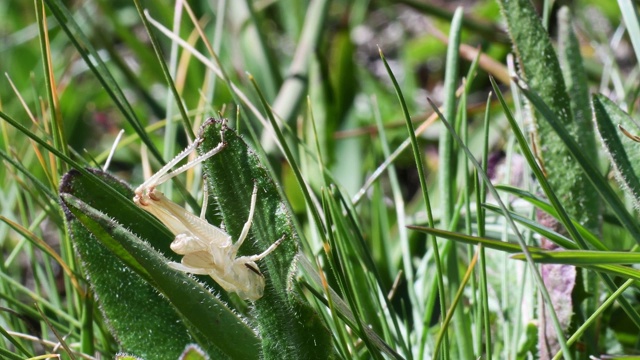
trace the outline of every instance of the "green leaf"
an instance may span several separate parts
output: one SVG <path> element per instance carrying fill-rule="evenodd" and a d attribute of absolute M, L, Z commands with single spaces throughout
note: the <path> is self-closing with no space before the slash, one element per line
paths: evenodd
<path fill-rule="evenodd" d="M 113 333 L 121 346 L 120 350 L 143 357 L 155 358 L 165 356 L 177 358 L 183 349 L 190 341 L 186 329 L 173 309 L 166 300 L 160 297 L 155 289 L 127 266 L 99 241 L 95 237 L 74 215 L 67 223 L 76 250 L 82 261 L 83 267 L 90 280 L 92 291 L 96 296 L 103 313 L 106 317 Z"/>
<path fill-rule="evenodd" d="M 588 101 L 585 84 L 574 80 L 584 76 L 584 72 L 579 66 L 579 54 L 568 54 L 573 50 L 573 43 L 569 40 L 565 42 L 563 49 L 568 57 L 565 63 L 566 78 L 571 80 L 572 97 L 568 95 L 560 65 L 551 41 L 530 0 L 499 0 L 518 59 L 521 65 L 520 69 L 527 80 L 531 89 L 538 94 L 549 105 L 551 112 L 555 114 L 561 127 L 565 128 L 573 139 L 585 138 L 593 144 L 595 142 L 591 123 L 582 118 L 576 121 L 573 114 L 573 108 L 584 107 L 584 102 Z M 587 180 L 579 164 L 570 157 L 570 153 L 551 125 L 544 121 L 537 121 L 536 142 L 549 184 L 563 204 L 568 215 L 593 231 L 597 231 L 599 227 L 600 213 L 599 199 L 591 184 Z M 562 328 L 567 329 L 572 311 L 569 302 L 556 301 L 572 291 L 574 274 L 566 273 L 567 281 L 550 281 L 550 277 L 545 276 L 545 282 L 549 287 L 549 293 L 553 295 L 554 306 L 562 322 Z M 555 330 L 547 324 L 540 328 L 540 356 L 544 358 L 557 351 L 561 348 L 567 358 L 571 358 L 566 343 L 560 334 L 560 325 L 555 323 Z M 567 38 L 571 38 L 569 26 L 562 27 Z M 557 221 L 553 221 L 552 227 L 560 226 Z M 541 308 L 543 315 L 548 309 Z M 597 157 L 593 156 L 591 161 L 596 161 Z"/>
<path fill-rule="evenodd" d="M 584 152 L 590 157 L 596 160 L 598 154 L 592 121 L 592 115 L 590 109 L 590 104 L 589 89 L 585 70 L 582 57 L 580 51 L 580 44 L 577 39 L 572 27 L 572 14 L 567 6 L 561 8 L 558 14 L 559 27 L 558 32 L 558 46 L 559 60 L 570 100 L 570 104 L 577 132 L 575 136 L 580 139 L 580 143 L 584 145 Z"/>
<path fill-rule="evenodd" d="M 497 185 L 496 189 L 507 192 L 520 198 L 528 202 L 553 217 L 562 221 L 562 218 L 558 210 L 549 203 L 539 198 L 527 191 L 506 185 Z M 581 238 L 595 249 L 606 251 L 609 249 L 598 239 L 599 238 L 583 226 L 579 224 L 577 220 L 573 219 L 569 219 L 572 225 L 579 234 Z M 557 244 L 567 249 L 571 249 L 573 245 L 558 243 Z M 580 243 L 574 244 L 580 246 Z M 534 227 L 527 226 L 534 229 Z M 492 207 L 490 204 L 488 207 Z"/>
<path fill-rule="evenodd" d="M 189 345 L 184 351 L 181 356 L 179 360 L 207 360 L 208 358 L 204 352 L 199 348 L 195 346 L 191 345 Z"/>
<path fill-rule="evenodd" d="M 546 251 L 538 247 L 528 246 L 527 249 L 530 253 L 532 258 L 537 262 L 550 263 L 566 263 L 582 267 L 631 279 L 640 280 L 640 270 L 618 265 L 621 262 L 616 262 L 615 256 L 623 256 L 623 263 L 630 260 L 637 261 L 639 256 L 624 252 L 577 251 L 561 250 L 563 251 Z M 407 226 L 411 229 L 428 234 L 447 239 L 472 245 L 483 245 L 484 247 L 515 254 L 521 252 L 521 247 L 516 244 L 486 238 L 467 235 L 438 229 L 419 226 Z M 603 262 L 593 261 L 593 263 L 584 261 L 585 255 L 571 255 L 574 254 L 590 254 L 585 257 L 592 259 L 594 255 L 608 253 L 612 256 L 605 257 L 609 263 Z M 511 257 L 520 260 L 525 260 L 524 254 L 516 254 Z M 566 255 L 561 255 L 554 258 L 554 253 L 566 253 Z M 563 259 L 570 259 L 570 261 L 563 262 Z"/>
<path fill-rule="evenodd" d="M 562 126 L 558 118 L 536 92 L 532 92 L 527 86 L 520 81 L 516 82 L 522 92 L 561 138 L 573 159 L 578 163 L 583 170 L 587 178 L 593 185 L 603 199 L 610 207 L 622 224 L 632 235 L 636 242 L 640 243 L 640 227 L 634 217 L 629 213 L 620 199 L 611 187 L 607 180 L 601 174 L 591 159 L 586 157 L 581 147 L 577 142 L 568 132 L 566 128 Z"/>
<path fill-rule="evenodd" d="M 565 128 L 573 139 L 595 143 L 591 122 L 581 119 L 577 122 L 574 117 L 572 107 L 584 106 L 584 88 L 578 79 L 585 74 L 577 65 L 580 61 L 575 53 L 569 53 L 575 50 L 569 40 L 565 43 L 566 73 L 571 82 L 572 98 L 568 94 L 558 58 L 550 40 L 530 0 L 499 0 L 523 74 L 530 88 L 539 95 L 557 117 L 559 125 Z M 564 143 L 547 122 L 537 121 L 537 140 L 548 179 L 551 186 L 563 203 L 567 213 L 591 230 L 597 229 L 599 221 L 599 201 L 596 193 L 584 174 L 579 164 L 572 159 Z"/>
<path fill-rule="evenodd" d="M 438 168 L 438 174 L 439 188 L 441 199 L 441 221 L 443 227 L 448 228 L 454 213 L 456 180 L 457 160 L 453 137 L 445 127 L 441 127 L 439 137 L 438 147 L 439 153 L 439 162 L 444 165 Z M 445 98 L 442 106 L 444 118 L 453 123 L 456 118 L 456 90 L 458 83 L 459 46 L 461 33 L 460 29 L 463 12 L 461 7 L 458 7 L 453 17 L 449 37 L 449 44 L 447 56 L 444 85 Z M 456 255 L 454 250 L 448 261 L 455 261 Z M 456 284 L 459 274 L 453 274 L 449 273 L 448 275 L 454 275 Z"/>
<path fill-rule="evenodd" d="M 477 245 L 481 244 L 485 247 L 510 253 L 514 253 L 522 251 L 520 245 L 511 243 L 482 237 L 478 237 L 444 230 L 420 226 L 409 225 L 408 228 L 424 233 L 436 236 L 442 238 L 473 245 Z M 538 249 L 530 246 L 526 248 L 530 251 Z"/>
<path fill-rule="evenodd" d="M 376 339 L 372 337 L 366 332 L 366 328 L 370 328 L 376 333 L 385 333 L 378 311 L 378 300 L 379 288 L 372 286 L 369 277 L 381 278 L 369 254 L 369 250 L 361 233 L 355 223 L 351 209 L 340 206 L 345 203 L 338 190 L 334 188 L 323 192 L 322 201 L 327 227 L 331 231 L 328 235 L 329 249 L 327 259 L 332 271 L 327 274 L 329 278 L 334 278 L 342 294 L 354 312 L 354 331 L 357 331 L 364 344 L 369 350 L 370 357 L 374 359 L 382 359 L 381 353 L 377 349 Z M 351 241 L 343 241 L 347 238 Z"/>
<path fill-rule="evenodd" d="M 578 249 L 577 245 L 572 241 L 564 236 L 552 230 L 545 227 L 539 223 L 512 211 L 510 211 L 509 216 L 514 220 L 548 239 L 549 240 L 565 249 Z M 502 209 L 494 205 L 488 204 L 483 204 L 483 207 L 495 213 L 502 214 Z"/>
<path fill-rule="evenodd" d="M 118 355 L 114 358 L 117 360 L 141 360 L 138 357 L 126 354 L 121 354 L 123 355 Z"/>
<path fill-rule="evenodd" d="M 542 114 L 544 119 L 549 123 L 564 142 L 574 159 L 579 163 L 588 179 L 594 186 L 602 198 L 610 207 L 616 216 L 637 242 L 640 242 L 640 228 L 634 218 L 627 210 L 621 200 L 613 190 L 606 179 L 599 172 L 598 168 L 594 166 L 593 162 L 585 156 L 580 147 L 563 126 L 558 121 L 557 117 L 549 108 L 536 92 L 532 92 L 519 78 L 516 83 L 523 93 L 529 100 L 534 107 Z M 625 298 L 620 298 L 619 301 L 624 310 L 634 322 L 637 327 L 640 327 L 640 315 Z M 611 278 L 607 276 L 601 276 L 611 291 L 616 291 L 617 287 Z M 564 221 L 564 225 L 569 229 L 571 224 Z M 579 234 L 573 234 L 572 237 L 578 239 Z"/>
<path fill-rule="evenodd" d="M 640 253 L 617 251 L 594 251 L 572 250 L 560 250 L 556 251 L 541 251 L 531 255 L 535 261 L 541 263 L 566 264 L 579 266 L 609 264 L 635 264 L 640 263 Z M 523 260 L 524 256 L 520 253 L 512 256 L 513 259 Z"/>
<path fill-rule="evenodd" d="M 616 178 L 623 188 L 631 195 L 636 206 L 640 206 L 640 181 L 638 177 L 640 173 L 640 144 L 625 136 L 620 136 L 621 132 L 615 125 L 621 126 L 626 129 L 633 132 L 637 127 L 632 119 L 621 109 L 614 103 L 603 95 L 594 95 L 593 100 L 594 113 L 598 131 L 603 143 L 608 156 L 615 169 Z"/>
<path fill-rule="evenodd" d="M 73 170 L 65 176 L 61 186 L 61 195 L 74 245 L 79 254 L 99 303 L 125 351 L 151 358 L 162 358 L 175 353 L 176 359 L 184 348 L 195 340 L 212 356 L 227 358 L 246 359 L 257 358 L 259 354 L 258 338 L 250 327 L 221 301 L 210 293 L 204 286 L 185 274 L 172 269 L 167 265 L 168 259 L 151 246 L 150 242 L 162 245 L 169 254 L 168 245 L 174 237 L 165 229 L 157 230 L 158 222 L 140 209 L 136 208 L 132 201 L 122 204 L 115 198 L 110 197 L 90 180 Z M 125 184 L 107 174 L 95 171 L 95 174 L 129 199 L 133 197 L 133 191 Z"/>
<path fill-rule="evenodd" d="M 440 128 L 439 143 L 439 161 L 441 165 L 438 169 L 438 177 L 441 200 L 441 227 L 451 228 L 454 213 L 456 193 L 457 165 L 458 159 L 453 136 L 445 126 Z M 444 91 L 443 114 L 445 118 L 452 122 L 460 115 L 456 110 L 456 91 L 459 80 L 459 51 L 461 39 L 461 29 L 463 14 L 463 7 L 458 7 L 453 15 L 449 37 L 449 44 L 447 52 L 444 85 Z M 455 319 L 452 324 L 455 332 L 460 337 L 457 341 L 458 358 L 472 358 L 474 354 L 471 329 L 471 321 L 465 314 L 465 310 L 463 304 L 458 304 L 454 315 Z M 462 286 L 458 267 L 452 265 L 460 261 L 456 247 L 454 245 L 446 256 L 447 266 L 445 266 L 448 290 L 449 294 L 455 294 L 458 288 Z M 440 292 L 444 292 L 444 288 L 440 288 Z M 416 164 L 421 168 L 423 164 Z M 452 297 L 447 301 L 453 301 Z M 435 352 L 434 357 L 439 353 Z"/>
<path fill-rule="evenodd" d="M 216 198 L 226 231 L 235 239 L 238 238 L 247 219 L 253 187 L 258 186 L 257 202 L 249 237 L 240 250 L 240 255 L 251 255 L 261 253 L 277 240 L 284 236 L 284 240 L 276 250 L 258 263 L 266 281 L 264 296 L 255 302 L 253 310 L 262 339 L 263 351 L 262 356 L 266 359 L 327 359 L 332 353 L 331 341 L 328 332 L 323 323 L 314 310 L 303 302 L 294 281 L 297 271 L 298 244 L 298 235 L 291 221 L 290 209 L 282 202 L 281 191 L 276 185 L 254 151 L 235 132 L 224 125 L 222 120 L 210 119 L 203 127 L 199 136 L 205 138 L 198 150 L 201 154 L 215 147 L 220 143 L 222 133 L 227 146 L 223 151 L 204 162 L 204 170 L 210 195 Z"/>

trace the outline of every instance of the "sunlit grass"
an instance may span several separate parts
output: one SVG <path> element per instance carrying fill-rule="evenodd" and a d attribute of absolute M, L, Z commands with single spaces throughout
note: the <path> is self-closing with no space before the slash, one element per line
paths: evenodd
<path fill-rule="evenodd" d="M 276 357 L 288 347 L 303 349 L 304 338 L 283 335 L 281 348 L 270 340 L 264 320 L 271 316 L 285 323 L 304 313 L 308 338 L 328 340 L 313 357 L 331 353 L 340 358 L 536 358 L 539 354 L 540 307 L 554 303 L 553 287 L 540 291 L 545 280 L 538 262 L 579 264 L 570 326 L 563 326 L 563 313 L 549 312 L 548 325 L 563 333 L 552 356 L 582 359 L 603 354 L 638 354 L 637 270 L 623 265 L 637 262 L 634 253 L 625 254 L 640 238 L 633 202 L 637 203 L 636 146 L 614 126 L 622 122 L 631 135 L 640 133 L 632 124 L 637 102 L 637 71 L 615 58 L 617 48 L 608 48 L 612 36 L 637 51 L 637 17 L 626 0 L 589 9 L 577 1 L 572 18 L 544 7 L 549 24 L 560 21 L 561 35 L 575 24 L 577 39 L 553 38 L 564 74 L 535 55 L 518 66 L 520 78 L 511 77 L 505 65 L 511 47 L 495 2 L 482 0 L 469 9 L 441 8 L 404 0 L 405 6 L 357 1 L 347 4 L 321 0 L 302 5 L 295 0 L 261 3 L 219 1 L 215 4 L 149 3 L 113 4 L 107 1 L 69 5 L 58 0 L 0 5 L 5 44 L 0 46 L 0 67 L 6 74 L 0 93 L 0 156 L 6 166 L 0 168 L 0 240 L 5 258 L 0 268 L 1 358 L 20 359 L 61 353 L 63 358 L 112 358 L 119 350 L 135 355 L 153 342 L 130 346 L 115 334 L 121 325 L 101 301 L 101 287 L 91 278 L 74 229 L 60 208 L 61 177 L 73 168 L 85 177 L 61 191 L 74 216 L 95 232 L 102 216 L 84 205 L 122 212 L 120 223 L 130 220 L 142 227 L 123 238 L 135 248 L 138 235 L 162 257 L 170 237 L 152 218 L 139 215 L 125 186 L 84 168 L 102 168 L 119 130 L 125 130 L 108 171 L 134 187 L 143 181 L 140 153 L 144 143 L 156 169 L 192 141 L 207 118 L 225 116 L 262 163 L 257 170 L 240 166 L 227 174 L 240 188 L 255 181 L 275 182 L 271 194 L 284 195 L 299 248 L 294 268 L 277 269 L 287 276 L 265 300 L 278 298 L 283 304 L 253 304 L 223 293 L 211 279 L 196 277 L 220 298 L 201 290 L 203 303 L 230 308 L 226 320 L 252 337 L 231 336 L 221 351 L 213 335 L 198 333 L 198 326 L 179 327 L 213 357 L 247 346 L 247 353 Z M 561 122 L 566 115 L 540 81 L 526 72 L 538 66 L 549 72 L 547 81 L 568 83 L 567 97 L 574 101 L 578 89 L 605 94 L 593 97 L 600 141 L 595 142 L 590 109 L 584 112 L 592 139 Z M 121 262 L 133 284 L 168 312 L 181 308 L 152 270 L 115 241 L 104 255 Z M 202 199 L 202 172 L 198 170 L 161 188 L 167 196 L 198 215 Z M 581 181 L 594 185 L 596 225 L 575 212 L 584 203 L 562 192 L 578 178 L 566 176 L 570 167 L 585 171 Z M 533 141 L 531 110 L 536 109 L 537 126 L 558 135 L 567 166 L 558 169 L 545 151 L 548 143 Z M 615 29 L 621 19 L 602 16 L 621 6 L 629 39 L 589 26 L 593 10 Z M 207 219 L 218 226 L 229 212 L 224 194 L 215 193 Z M 585 85 L 566 75 L 573 64 L 571 45 L 583 53 Z M 557 253 L 539 244 L 541 236 L 571 252 Z M 602 170 L 622 172 L 622 188 Z M 553 227 L 539 218 L 540 211 L 555 218 Z M 184 293 L 205 287 L 189 282 Z M 132 329 L 145 329 L 140 320 L 131 320 Z M 251 247 L 278 240 L 258 238 Z M 112 289 L 117 296 L 131 296 L 125 289 Z"/>

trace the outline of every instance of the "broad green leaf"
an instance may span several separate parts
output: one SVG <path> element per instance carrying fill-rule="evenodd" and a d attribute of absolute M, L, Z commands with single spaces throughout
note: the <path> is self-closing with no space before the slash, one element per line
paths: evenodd
<path fill-rule="evenodd" d="M 588 179 L 593 185 L 604 201 L 612 210 L 621 223 L 629 232 L 637 242 L 640 242 L 640 228 L 633 216 L 629 213 L 620 199 L 607 181 L 590 159 L 585 156 L 580 147 L 563 126 L 559 122 L 556 116 L 536 92 L 532 92 L 522 81 L 518 80 L 516 83 L 522 92 L 561 138 L 577 163 L 579 163 Z M 636 326 L 640 328 L 640 315 L 625 298 L 620 298 L 619 302 L 624 310 L 629 316 Z M 602 278 L 609 289 L 613 292 L 617 290 L 617 286 L 610 277 L 602 275 Z M 568 229 L 572 227 L 566 220 L 562 222 Z M 572 236 L 575 240 L 579 234 L 573 234 Z M 532 167 L 537 165 L 530 163 Z M 563 210 L 557 206 L 557 210 Z M 501 98 L 501 102 L 505 105 Z"/>
<path fill-rule="evenodd" d="M 298 242 L 298 235 L 291 221 L 289 207 L 282 202 L 281 191 L 274 182 L 254 151 L 235 132 L 224 125 L 223 121 L 211 119 L 203 126 L 200 136 L 205 139 L 198 150 L 201 154 L 215 147 L 220 143 L 222 134 L 227 145 L 223 151 L 204 162 L 204 173 L 210 196 L 215 197 L 226 230 L 234 239 L 238 238 L 247 219 L 253 187 L 258 186 L 257 202 L 249 237 L 240 249 L 240 255 L 260 254 L 277 240 L 284 237 L 284 241 L 276 250 L 257 263 L 266 280 L 264 296 L 255 302 L 252 312 L 255 316 L 262 341 L 264 359 L 327 359 L 333 350 L 327 329 L 314 310 L 303 302 L 294 282 L 297 270 Z"/>
<path fill-rule="evenodd" d="M 132 201 L 121 205 L 80 173 L 73 171 L 66 175 L 61 186 L 61 195 L 73 241 L 97 298 L 124 351 L 151 358 L 158 357 L 163 358 L 174 353 L 176 359 L 187 345 L 196 341 L 212 356 L 241 359 L 257 358 L 259 353 L 258 339 L 252 329 L 222 302 L 208 291 L 204 286 L 185 274 L 167 267 L 168 259 L 151 246 L 150 242 L 168 245 L 172 238 L 166 229 L 158 231 L 155 219 L 147 217 L 145 212 L 135 207 Z M 94 173 L 128 198 L 132 198 L 133 192 L 127 185 L 103 173 Z"/>
<path fill-rule="evenodd" d="M 638 129 L 635 123 L 621 108 L 606 97 L 602 95 L 594 95 L 593 100 L 593 105 L 597 127 L 600 136 L 608 156 L 615 169 L 616 178 L 621 185 L 631 196 L 637 206 L 640 206 L 640 181 L 637 176 L 640 174 L 640 144 L 625 136 L 616 125 L 620 126 L 633 133 Z"/>
<path fill-rule="evenodd" d="M 159 296 L 154 288 L 128 267 L 108 249 L 98 241 L 89 230 L 69 212 L 68 227 L 76 250 L 82 261 L 84 270 L 89 277 L 92 291 L 99 298 L 98 302 L 110 328 L 120 345 L 120 350 L 146 358 L 165 356 L 177 358 L 190 340 L 185 327 L 176 313 L 167 301 Z"/>
<path fill-rule="evenodd" d="M 567 6 L 561 8 L 558 14 L 558 50 L 559 60 L 566 85 L 576 130 L 575 136 L 579 139 L 583 147 L 585 154 L 596 161 L 598 154 L 592 119 L 589 91 L 587 79 L 582 57 L 580 51 L 580 45 L 573 30 L 572 23 L 572 14 Z"/>
<path fill-rule="evenodd" d="M 548 105 L 550 109 L 557 117 L 559 125 L 565 128 L 572 138 L 594 143 L 592 125 L 583 119 L 576 121 L 572 109 L 572 102 L 576 108 L 584 102 L 582 85 L 576 79 L 584 75 L 576 64 L 578 63 L 577 54 L 567 54 L 567 78 L 572 79 L 572 98 L 568 95 L 558 58 L 547 33 L 543 26 L 530 0 L 499 0 L 522 72 L 531 90 L 537 93 Z M 600 210 L 598 197 L 583 172 L 580 164 L 573 160 L 563 141 L 546 121 L 537 121 L 537 132 L 536 136 L 540 153 L 549 182 L 559 198 L 563 200 L 563 204 L 568 214 L 589 229 L 597 229 Z M 566 52 L 574 50 L 567 45 Z"/>
<path fill-rule="evenodd" d="M 557 117 L 560 125 L 565 128 L 574 139 L 591 137 L 591 144 L 595 142 L 591 123 L 582 118 L 578 122 L 574 117 L 572 107 L 578 107 L 586 100 L 583 85 L 572 81 L 572 96 L 568 96 L 558 58 L 549 37 L 530 0 L 499 0 L 520 65 L 520 69 L 532 90 L 536 92 L 548 103 L 551 110 Z M 587 180 L 579 164 L 570 157 L 570 153 L 552 127 L 546 121 L 537 121 L 537 130 L 535 137 L 548 182 L 562 203 L 568 215 L 593 231 L 597 231 L 600 217 L 599 199 L 591 184 Z M 572 292 L 575 275 L 574 271 L 561 272 L 563 279 L 558 280 L 543 268 L 542 272 L 563 329 L 568 328 L 572 311 L 571 299 L 562 302 Z M 571 358 L 558 325 L 553 328 L 546 322 L 540 328 L 540 337 L 539 341 L 540 357 L 545 358 L 561 349 Z M 584 75 L 581 69 L 573 66 L 578 63 L 575 53 L 565 67 L 567 78 L 572 80 Z M 559 223 L 554 219 L 550 219 L 548 226 L 559 227 Z M 541 308 L 541 318 L 550 309 Z M 539 217 L 537 221 L 546 222 L 544 218 Z"/>

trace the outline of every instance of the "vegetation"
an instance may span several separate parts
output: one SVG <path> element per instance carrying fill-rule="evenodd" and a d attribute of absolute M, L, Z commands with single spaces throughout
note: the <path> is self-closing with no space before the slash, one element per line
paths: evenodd
<path fill-rule="evenodd" d="M 445 2 L 296 1 L 134 2 L 38 0 L 0 3 L 2 34 L 0 67 L 6 75 L 0 87 L 0 203 L 0 243 L 4 256 L 0 268 L 0 357 L 10 359 L 38 358 L 245 359 L 407 358 L 470 359 L 477 358 L 540 359 L 640 355 L 639 255 L 640 233 L 637 210 L 640 203 L 639 128 L 634 119 L 639 92 L 640 24 L 634 2 L 573 1 L 570 9 L 552 1 L 480 0 L 456 9 Z M 200 214 L 237 240 L 247 220 L 254 186 L 258 189 L 252 227 L 238 256 L 258 255 L 279 239 L 283 242 L 249 271 L 264 273 L 265 294 L 254 302 L 227 291 L 211 277 L 178 272 L 169 264 L 183 259 L 169 247 L 175 237 L 160 220 L 133 204 L 134 189 L 144 181 L 147 153 L 154 172 L 197 138 L 199 155 L 225 143 L 224 150 L 159 187 L 166 197 L 193 214 Z M 212 240 L 211 253 L 223 252 Z"/>

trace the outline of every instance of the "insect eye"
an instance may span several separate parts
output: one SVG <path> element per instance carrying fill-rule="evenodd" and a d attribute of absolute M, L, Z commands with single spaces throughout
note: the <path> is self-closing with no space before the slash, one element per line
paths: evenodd
<path fill-rule="evenodd" d="M 248 263 L 243 264 L 250 270 L 254 272 L 256 274 L 260 276 L 262 276 L 261 272 L 255 267 Z"/>

